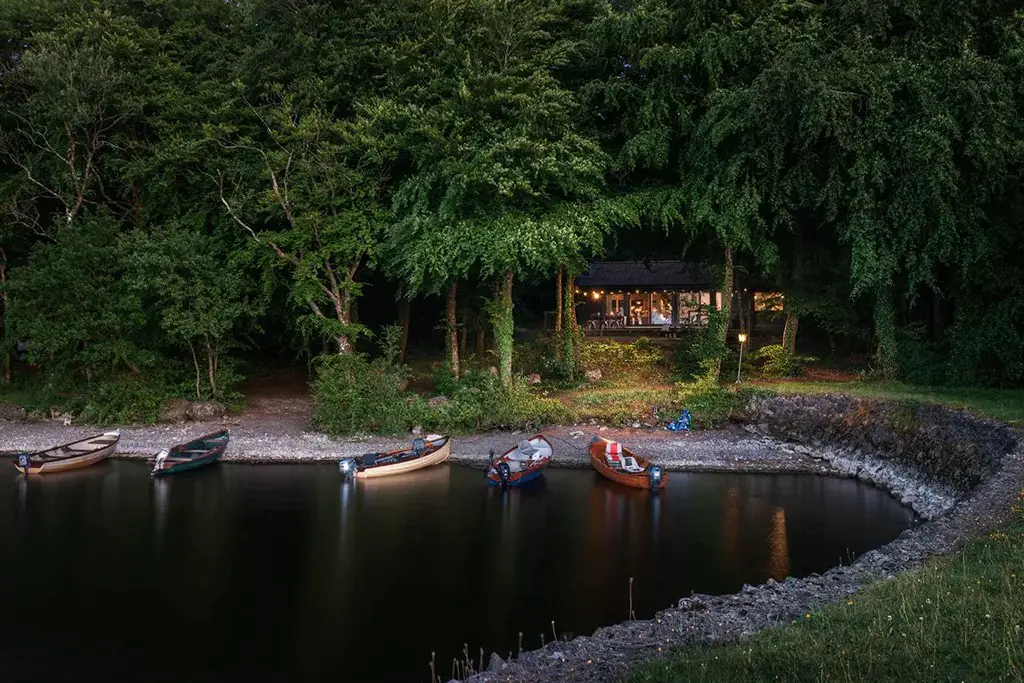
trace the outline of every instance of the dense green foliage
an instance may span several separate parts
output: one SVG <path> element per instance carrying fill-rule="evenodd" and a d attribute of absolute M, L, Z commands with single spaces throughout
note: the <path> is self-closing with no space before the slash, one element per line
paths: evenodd
<path fill-rule="evenodd" d="M 1024 386 L 1024 123 L 1024 12 L 1007 0 L 955 4 L 933 0 L 827 3 L 774 0 L 464 0 L 380 2 L 163 0 L 18 0 L 0 3 L 0 305 L 5 357 L 26 341 L 28 361 L 63 389 L 92 392 L 105 383 L 151 383 L 163 395 L 229 397 L 245 350 L 261 343 L 285 354 L 323 355 L 317 384 L 322 406 L 342 402 L 352 378 L 384 373 L 371 359 L 344 359 L 370 331 L 356 313 L 368 281 L 389 278 L 404 298 L 435 294 L 460 281 L 494 294 L 488 307 L 503 392 L 517 392 L 513 360 L 517 288 L 580 270 L 590 256 L 636 250 L 649 233 L 650 254 L 706 261 L 730 288 L 734 270 L 774 281 L 786 295 L 786 315 L 812 320 L 829 338 L 871 343 L 879 373 L 916 382 Z M 693 375 L 716 374 L 728 360 L 723 312 L 684 359 Z M 576 331 L 567 330 L 557 351 L 561 375 L 576 382 L 582 367 Z M 777 375 L 795 371 L 789 350 L 769 359 Z M 367 423 L 355 415 L 330 421 L 337 430 Z"/>

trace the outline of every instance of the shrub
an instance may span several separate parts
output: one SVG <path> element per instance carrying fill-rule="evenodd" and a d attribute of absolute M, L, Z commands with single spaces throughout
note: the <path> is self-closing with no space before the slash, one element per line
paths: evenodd
<path fill-rule="evenodd" d="M 728 423 L 743 421 L 746 415 L 746 408 L 750 399 L 755 395 L 771 392 L 750 388 L 728 388 L 709 378 L 702 378 L 690 383 L 681 382 L 676 384 L 676 399 L 680 406 L 690 410 L 694 426 L 704 429 L 718 428 Z"/>
<path fill-rule="evenodd" d="M 581 356 L 584 367 L 588 369 L 600 369 L 602 373 L 611 377 L 622 375 L 636 376 L 652 374 L 664 366 L 666 359 L 663 349 L 646 338 L 641 338 L 629 344 L 612 341 L 604 341 L 588 340 L 583 344 Z"/>
<path fill-rule="evenodd" d="M 720 328 L 725 315 L 722 311 L 712 310 L 708 312 L 709 321 L 708 325 L 692 334 L 689 343 L 683 342 L 676 347 L 675 362 L 677 373 L 682 377 L 696 379 L 709 376 L 718 362 L 730 356 L 733 352 L 719 337 Z"/>
<path fill-rule="evenodd" d="M 385 432 L 393 433 L 407 430 L 410 422 L 410 406 L 403 389 L 407 370 L 385 358 L 370 361 L 364 354 L 330 354 L 319 359 L 314 382 L 315 404 L 313 419 L 314 426 L 330 433 Z"/>
<path fill-rule="evenodd" d="M 572 412 L 558 400 L 540 396 L 530 391 L 524 377 L 515 377 L 511 387 L 506 390 L 494 376 L 485 372 L 466 373 L 447 403 L 432 408 L 422 399 L 415 402 L 413 408 L 417 422 L 430 429 L 444 431 L 470 431 L 499 428 L 522 429 L 534 429 L 546 424 L 555 424 L 571 421 Z"/>
<path fill-rule="evenodd" d="M 774 344 L 762 347 L 750 354 L 752 363 L 762 377 L 769 378 L 775 378 L 794 377 L 802 374 L 805 364 L 814 360 L 814 358 L 788 353 L 782 345 Z"/>
<path fill-rule="evenodd" d="M 158 378 L 137 375 L 122 377 L 92 385 L 86 393 L 79 420 L 102 425 L 127 424 L 142 422 L 151 423 L 156 421 L 163 403 L 174 395 L 173 388 Z M 74 405 L 65 403 L 65 409 Z"/>

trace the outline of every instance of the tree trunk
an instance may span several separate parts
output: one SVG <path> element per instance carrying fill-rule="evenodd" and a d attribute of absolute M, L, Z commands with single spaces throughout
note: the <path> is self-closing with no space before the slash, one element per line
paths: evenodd
<path fill-rule="evenodd" d="M 577 372 L 581 365 L 580 360 L 579 335 L 575 317 L 575 298 L 572 286 L 565 286 L 562 290 L 562 300 L 559 311 L 564 320 L 561 325 L 561 356 L 569 381 L 575 381 Z M 573 280 L 572 273 L 566 271 L 565 276 L 570 284 Z"/>
<path fill-rule="evenodd" d="M 794 295 L 798 297 L 801 290 L 803 261 L 802 242 L 798 231 L 795 236 L 795 250 L 790 291 L 785 300 L 786 318 L 782 344 L 785 352 L 790 355 L 795 355 L 797 335 L 799 327 L 799 314 L 793 310 L 793 301 Z"/>
<path fill-rule="evenodd" d="M 460 359 L 464 359 L 468 358 L 467 347 L 467 335 L 468 331 L 464 322 L 463 324 L 459 329 L 459 355 Z"/>
<path fill-rule="evenodd" d="M 453 282 L 448 289 L 447 298 L 446 322 L 447 332 L 447 348 L 449 356 L 449 362 L 450 368 L 456 380 L 460 377 L 457 319 L 457 282 Z"/>
<path fill-rule="evenodd" d="M 876 356 L 880 369 L 886 379 L 895 379 L 898 373 L 895 309 L 892 302 L 892 296 L 888 287 L 880 287 L 875 296 L 874 318 L 877 347 Z"/>
<path fill-rule="evenodd" d="M 559 265 L 556 278 L 556 306 L 555 329 L 556 335 L 562 331 L 563 327 L 562 316 L 563 318 L 563 276 L 564 268 Z"/>
<path fill-rule="evenodd" d="M 481 360 L 484 358 L 486 351 L 486 330 L 483 324 L 480 324 L 476 330 L 476 354 L 477 360 Z"/>
<path fill-rule="evenodd" d="M 715 331 L 721 346 L 725 346 L 729 327 L 731 320 L 731 306 L 734 286 L 733 255 L 731 247 L 726 247 L 724 251 L 724 269 L 722 281 L 722 308 L 719 312 L 719 329 Z M 721 372 L 722 357 L 718 354 L 714 363 L 709 369 L 709 374 L 717 380 L 720 376 Z"/>
<path fill-rule="evenodd" d="M 351 312 L 352 305 L 351 298 L 347 290 L 339 293 L 336 315 L 339 322 L 342 326 L 346 327 L 351 324 Z M 353 349 L 349 335 L 345 333 L 338 334 L 336 340 L 339 354 L 345 355 L 352 353 Z"/>
<path fill-rule="evenodd" d="M 208 377 L 211 390 L 211 396 L 216 396 L 217 393 L 216 378 L 217 356 L 207 338 L 206 342 L 208 365 Z"/>
<path fill-rule="evenodd" d="M 194 346 L 190 340 L 189 347 L 192 357 L 194 363 L 196 380 L 195 382 L 196 392 L 196 398 L 201 399 L 201 372 Z"/>
<path fill-rule="evenodd" d="M 6 315 L 9 308 L 9 295 L 6 287 L 7 283 L 6 272 L 6 253 L 0 248 L 0 301 L 2 301 L 4 326 L 6 329 Z M 5 347 L 4 352 L 4 367 L 2 381 L 3 385 L 9 385 L 12 381 L 12 351 L 10 347 Z"/>
<path fill-rule="evenodd" d="M 398 306 L 398 315 L 401 328 L 399 354 L 399 362 L 405 364 L 407 360 L 408 341 L 410 326 L 410 302 L 404 295 L 399 299 Z"/>
<path fill-rule="evenodd" d="M 502 280 L 496 292 L 496 300 L 492 318 L 499 363 L 499 375 L 502 385 L 506 388 L 510 387 L 512 382 L 513 338 L 514 334 L 513 301 L 512 296 L 513 292 L 514 272 L 510 270 L 503 275 Z"/>
<path fill-rule="evenodd" d="M 795 355 L 796 349 L 796 341 L 799 324 L 799 315 L 790 309 L 786 314 L 785 325 L 782 340 L 782 345 L 785 352 L 790 355 Z"/>

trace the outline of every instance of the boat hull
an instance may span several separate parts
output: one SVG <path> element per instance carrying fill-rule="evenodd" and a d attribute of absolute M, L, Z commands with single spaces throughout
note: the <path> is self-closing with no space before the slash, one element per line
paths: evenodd
<path fill-rule="evenodd" d="M 651 464 L 648 460 L 624 448 L 622 454 L 634 457 L 639 465 L 646 469 L 641 473 L 630 473 L 618 471 L 608 466 L 604 458 L 604 447 L 605 441 L 596 437 L 591 443 L 589 453 L 592 465 L 596 471 L 608 479 L 621 485 L 644 490 L 658 490 L 665 488 L 668 480 L 668 475 L 664 473 L 657 489 L 652 489 L 646 470 Z"/>
<path fill-rule="evenodd" d="M 219 461 L 223 451 L 211 455 L 193 459 L 192 461 L 175 463 L 164 469 L 152 471 L 152 476 L 163 476 L 171 474 L 194 470 L 213 464 Z"/>
<path fill-rule="evenodd" d="M 22 468 L 16 461 L 14 465 L 19 473 L 32 475 L 37 474 L 49 474 L 70 471 L 87 467 L 100 463 L 112 455 L 116 447 L 116 442 L 109 446 L 93 452 L 57 461 L 44 462 L 40 464 L 31 464 L 26 468 Z"/>
<path fill-rule="evenodd" d="M 541 478 L 548 463 L 544 462 L 543 464 L 524 472 L 519 472 L 515 473 L 509 478 L 508 487 L 520 487 L 537 480 Z M 488 487 L 499 487 L 503 485 L 499 476 L 493 473 L 488 475 L 487 480 Z"/>
<path fill-rule="evenodd" d="M 397 475 L 411 472 L 442 463 L 449 458 L 451 442 L 449 438 L 444 445 L 436 451 L 422 457 L 397 463 L 372 467 L 355 472 L 356 479 L 367 479 Z"/>

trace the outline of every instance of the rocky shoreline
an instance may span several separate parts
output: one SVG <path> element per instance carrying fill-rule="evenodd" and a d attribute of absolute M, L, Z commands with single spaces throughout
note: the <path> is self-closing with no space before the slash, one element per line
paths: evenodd
<path fill-rule="evenodd" d="M 782 396 L 751 401 L 746 424 L 719 431 L 680 434 L 663 430 L 615 429 L 592 425 L 544 429 L 557 454 L 552 466 L 588 468 L 587 446 L 593 434 L 613 438 L 649 456 L 667 470 L 766 473 L 806 473 L 854 477 L 888 490 L 928 522 L 903 533 L 897 540 L 822 575 L 746 587 L 734 596 L 689 596 L 650 620 L 625 622 L 567 642 L 555 642 L 506 662 L 493 654 L 487 671 L 469 678 L 472 683 L 582 681 L 614 681 L 639 662 L 658 658 L 677 646 L 733 640 L 791 620 L 855 592 L 868 584 L 920 566 L 927 558 L 951 552 L 968 539 L 1000 526 L 1024 482 L 1024 447 L 1017 434 L 1005 425 L 936 407 L 860 400 L 841 396 Z M 328 462 L 365 452 L 394 448 L 409 440 L 373 437 L 338 440 L 308 430 L 306 420 L 290 418 L 252 420 L 244 416 L 233 420 L 124 428 L 117 458 L 142 459 L 167 446 L 225 426 L 232 430 L 232 441 L 224 461 L 244 463 Z M 34 423 L 0 422 L 0 452 L 35 450 L 96 433 L 97 429 L 46 421 Z M 528 434 L 516 432 L 492 432 L 453 439 L 452 462 L 482 468 L 491 450 L 500 453 Z"/>

